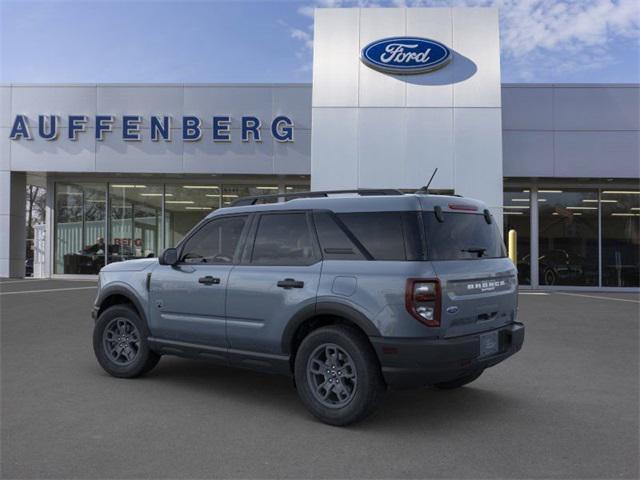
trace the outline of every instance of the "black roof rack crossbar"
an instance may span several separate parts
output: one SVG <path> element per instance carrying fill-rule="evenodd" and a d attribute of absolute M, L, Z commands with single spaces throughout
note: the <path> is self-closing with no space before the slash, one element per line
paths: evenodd
<path fill-rule="evenodd" d="M 319 191 L 300 192 L 290 193 L 282 193 L 243 197 L 235 200 L 230 205 L 231 207 L 255 205 L 258 201 L 262 200 L 277 199 L 282 198 L 286 200 L 297 198 L 310 198 L 327 197 L 332 194 L 341 194 L 354 193 L 363 196 L 403 195 L 402 191 L 394 189 L 355 189 L 351 190 L 341 190 Z"/>

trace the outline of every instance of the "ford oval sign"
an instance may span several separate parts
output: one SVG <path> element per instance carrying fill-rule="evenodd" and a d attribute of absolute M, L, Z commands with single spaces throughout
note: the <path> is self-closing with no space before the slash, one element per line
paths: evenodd
<path fill-rule="evenodd" d="M 408 75 L 429 72 L 444 66 L 451 60 L 451 52 L 445 45 L 436 41 L 418 37 L 392 37 L 375 41 L 362 48 L 361 57 L 362 62 L 374 69 L 386 73 Z"/>

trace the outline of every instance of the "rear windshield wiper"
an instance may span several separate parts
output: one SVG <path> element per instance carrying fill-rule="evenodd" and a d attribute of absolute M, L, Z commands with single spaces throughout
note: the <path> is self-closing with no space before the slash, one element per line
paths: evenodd
<path fill-rule="evenodd" d="M 482 257 L 485 253 L 487 249 L 485 248 L 477 247 L 474 247 L 466 249 L 461 249 L 462 252 L 475 253 L 479 256 L 477 257 Z"/>

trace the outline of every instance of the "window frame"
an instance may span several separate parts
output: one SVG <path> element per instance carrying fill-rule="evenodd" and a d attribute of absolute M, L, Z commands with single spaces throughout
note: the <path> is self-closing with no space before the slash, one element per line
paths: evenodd
<path fill-rule="evenodd" d="M 235 214 L 217 215 L 211 218 L 205 218 L 190 231 L 178 244 L 176 248 L 178 252 L 178 260 L 177 265 L 197 266 L 230 265 L 235 265 L 239 264 L 241 255 L 247 238 L 248 230 L 252 222 L 253 214 L 247 213 L 233 213 Z M 213 263 L 189 263 L 182 260 L 186 244 L 205 227 L 214 222 L 236 217 L 247 217 L 235 249 L 233 257 L 230 263 L 217 262 Z"/>
<path fill-rule="evenodd" d="M 314 265 L 323 260 L 319 243 L 312 216 L 313 210 L 304 210 L 294 209 L 278 211 L 277 210 L 263 211 L 254 214 L 251 223 L 249 230 L 247 230 L 246 241 L 239 259 L 239 265 L 248 265 L 254 267 L 302 267 Z M 269 264 L 269 265 L 253 263 L 253 256 L 258 229 L 261 220 L 263 216 L 281 215 L 290 215 L 292 214 L 304 214 L 308 232 L 311 240 L 313 256 L 308 263 L 294 263 L 296 264 L 287 263 Z"/>

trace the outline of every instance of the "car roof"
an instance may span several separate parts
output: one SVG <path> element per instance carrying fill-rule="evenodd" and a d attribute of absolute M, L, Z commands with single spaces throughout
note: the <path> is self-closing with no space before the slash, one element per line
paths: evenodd
<path fill-rule="evenodd" d="M 337 213 L 358 212 L 419 211 L 433 211 L 437 205 L 444 211 L 450 211 L 454 212 L 465 211 L 469 213 L 482 213 L 486 207 L 481 201 L 458 196 L 419 194 L 387 195 L 370 195 L 364 196 L 349 194 L 341 195 L 322 197 L 295 198 L 285 202 L 238 206 L 236 207 L 231 206 L 222 208 L 210 213 L 207 217 L 240 213 L 253 213 L 271 211 L 314 210 L 329 210 Z M 467 210 L 459 208 L 468 206 Z"/>

